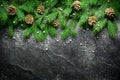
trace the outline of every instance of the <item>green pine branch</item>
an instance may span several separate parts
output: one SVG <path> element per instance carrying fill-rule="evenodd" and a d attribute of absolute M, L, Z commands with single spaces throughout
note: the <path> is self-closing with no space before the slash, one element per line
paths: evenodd
<path fill-rule="evenodd" d="M 107 19 L 103 19 L 99 21 L 94 25 L 93 29 L 93 33 L 96 35 L 102 31 L 106 26 L 107 22 Z"/>
<path fill-rule="evenodd" d="M 98 0 L 90 0 L 90 5 L 95 6 L 97 4 Z"/>
<path fill-rule="evenodd" d="M 67 24 L 67 20 L 64 15 L 60 12 L 59 11 L 58 18 L 58 19 L 60 23 L 62 29 L 65 29 Z"/>
<path fill-rule="evenodd" d="M 71 20 L 67 25 L 67 28 L 62 32 L 61 37 L 61 38 L 65 40 L 66 39 L 70 36 L 75 37 L 76 37 L 77 33 L 76 29 L 75 31 L 76 21 L 75 20 Z"/>
<path fill-rule="evenodd" d="M 19 9 L 17 9 L 17 15 L 19 19 L 19 21 L 24 21 L 25 19 L 25 15 L 23 11 Z"/>
<path fill-rule="evenodd" d="M 6 11 L 1 7 L 0 8 L 0 24 L 5 25 L 6 24 L 8 19 L 8 15 Z"/>
<path fill-rule="evenodd" d="M 104 4 L 98 9 L 97 10 L 95 13 L 95 16 L 98 18 L 104 18 L 105 16 L 105 11 L 107 7 L 107 4 L 106 3 Z"/>
<path fill-rule="evenodd" d="M 36 25 L 34 25 L 32 26 L 34 38 L 35 40 L 39 40 L 39 30 Z"/>
<path fill-rule="evenodd" d="M 71 33 L 72 37 L 76 37 L 78 33 L 77 32 L 73 27 L 71 30 Z"/>
<path fill-rule="evenodd" d="M 67 17 L 69 16 L 72 11 L 72 8 L 68 7 L 64 9 L 63 12 L 64 16 Z"/>
<path fill-rule="evenodd" d="M 82 5 L 81 6 L 83 10 L 85 10 L 89 4 L 89 0 L 81 0 Z"/>
<path fill-rule="evenodd" d="M 54 19 L 55 20 L 58 14 L 58 12 L 54 12 L 50 14 L 47 14 L 49 15 L 45 17 L 47 18 L 45 18 L 47 22 L 51 23 Z"/>
<path fill-rule="evenodd" d="M 55 6 L 58 2 L 58 0 L 44 0 L 43 4 L 47 6 L 45 7 L 51 7 Z"/>
<path fill-rule="evenodd" d="M 19 10 L 20 9 L 28 13 L 33 13 L 34 11 L 34 7 L 32 3 L 28 2 L 24 3 L 23 5 L 19 6 Z"/>
<path fill-rule="evenodd" d="M 9 26 L 9 30 L 8 30 L 11 37 L 13 37 L 15 28 L 20 25 L 23 30 L 24 28 L 23 36 L 25 37 L 29 37 L 32 33 L 36 40 L 44 41 L 47 37 L 49 34 L 51 37 L 55 37 L 57 34 L 57 29 L 50 25 L 56 19 L 60 20 L 59 21 L 60 27 L 63 31 L 62 30 L 61 37 L 62 39 L 66 39 L 70 36 L 75 37 L 77 36 L 77 32 L 75 28 L 76 25 L 83 26 L 90 28 L 92 28 L 87 24 L 88 22 L 88 18 L 91 16 L 95 16 L 98 18 L 98 22 L 93 26 L 93 33 L 96 35 L 101 32 L 104 28 L 108 26 L 108 31 L 110 35 L 110 37 L 115 38 L 117 31 L 117 26 L 115 22 L 113 21 L 107 20 L 107 18 L 105 16 L 105 12 L 106 8 L 111 7 L 115 10 L 115 14 L 117 18 L 118 17 L 120 16 L 119 12 L 120 8 L 119 1 L 115 0 L 110 0 L 110 2 L 108 2 L 104 0 L 78 0 L 81 2 L 81 6 L 79 7 L 83 8 L 79 11 L 74 11 L 72 7 L 73 7 L 73 2 L 76 0 L 46 0 L 42 1 L 36 0 L 13 0 L 9 2 L 9 4 L 4 1 L 0 2 L 0 11 L 0 25 L 6 26 L 7 25 Z M 7 8 L 9 5 L 13 5 L 17 8 L 16 15 L 12 16 L 8 14 L 7 9 Z M 34 16 L 34 21 L 32 25 L 29 25 L 25 23 L 25 18 L 27 14 L 30 14 Z M 41 14 L 37 13 L 37 10 L 36 10 L 39 5 L 41 5 L 45 6 L 45 10 L 43 14 Z M 109 25 L 106 25 L 107 24 Z"/>
<path fill-rule="evenodd" d="M 81 26 L 85 23 L 87 22 L 88 18 L 89 17 L 87 12 L 85 12 L 85 14 L 84 12 L 78 22 L 78 25 Z"/>
<path fill-rule="evenodd" d="M 10 25 L 8 29 L 9 35 L 11 38 L 14 36 L 14 26 L 11 25 L 11 27 Z"/>
<path fill-rule="evenodd" d="M 25 29 L 23 33 L 23 36 L 26 38 L 28 38 L 32 32 L 33 32 L 32 27 L 29 27 Z"/>
<path fill-rule="evenodd" d="M 55 28 L 51 27 L 49 27 L 48 30 L 49 34 L 51 37 L 55 37 L 57 34 L 57 30 Z"/>
<path fill-rule="evenodd" d="M 46 29 L 46 25 L 42 23 L 41 22 L 40 28 L 42 31 Z"/>
<path fill-rule="evenodd" d="M 48 36 L 48 32 L 44 31 L 42 32 L 40 32 L 39 35 L 39 39 L 40 41 L 44 41 L 47 37 Z"/>
<path fill-rule="evenodd" d="M 63 5 L 71 7 L 71 4 L 75 1 L 73 0 L 61 0 L 61 2 Z"/>
<path fill-rule="evenodd" d="M 115 38 L 117 33 L 117 28 L 118 30 L 117 25 L 116 23 L 109 20 L 108 21 L 108 31 L 111 38 Z"/>
<path fill-rule="evenodd" d="M 69 29 L 65 29 L 61 34 L 61 38 L 65 40 L 66 39 L 70 36 L 70 30 Z"/>

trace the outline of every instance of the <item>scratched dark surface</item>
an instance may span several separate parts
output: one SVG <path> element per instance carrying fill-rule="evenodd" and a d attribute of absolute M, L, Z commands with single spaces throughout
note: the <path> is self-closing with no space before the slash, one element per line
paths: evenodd
<path fill-rule="evenodd" d="M 106 29 L 99 34 L 97 38 L 95 37 L 91 31 L 86 31 L 82 29 L 78 28 L 76 28 L 78 31 L 78 36 L 75 38 L 69 38 L 69 39 L 65 41 L 61 40 L 59 34 L 56 38 L 52 38 L 48 37 L 46 41 L 44 42 L 35 41 L 32 36 L 28 39 L 24 39 L 22 36 L 22 31 L 21 29 L 17 29 L 16 28 L 14 37 L 11 40 L 9 37 L 6 29 L 1 29 L 0 32 L 0 80 L 120 80 L 120 48 L 120 20 L 117 21 L 118 25 L 118 31 L 116 39 L 112 40 L 114 39 L 109 38 L 108 33 Z"/>

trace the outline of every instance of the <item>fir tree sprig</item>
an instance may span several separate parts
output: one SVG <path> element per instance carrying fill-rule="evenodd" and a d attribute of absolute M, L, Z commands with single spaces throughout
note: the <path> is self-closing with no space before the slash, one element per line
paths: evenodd
<path fill-rule="evenodd" d="M 110 37 L 115 38 L 116 37 L 117 29 L 118 29 L 117 26 L 116 22 L 111 22 L 113 21 L 108 20 L 108 30 Z"/>
<path fill-rule="evenodd" d="M 36 0 L 12 0 L 8 2 L 4 1 L 0 2 L 0 25 L 5 26 L 7 25 L 8 26 L 8 31 L 10 35 L 10 37 L 13 37 L 14 35 L 14 29 L 18 27 L 18 26 L 24 29 L 23 35 L 24 37 L 28 37 L 33 34 L 33 35 L 36 41 L 37 40 L 44 41 L 47 37 L 49 34 L 51 37 L 55 37 L 58 33 L 57 28 L 56 28 L 52 25 L 51 24 L 53 21 L 57 19 L 59 22 L 59 27 L 62 31 L 61 33 L 61 37 L 62 39 L 66 39 L 71 36 L 74 37 L 76 37 L 77 36 L 76 25 L 80 26 L 84 26 L 92 29 L 94 34 L 96 35 L 102 31 L 103 29 L 107 27 L 108 29 L 109 34 L 111 38 L 115 38 L 117 31 L 117 25 L 115 21 L 120 15 L 120 6 L 119 4 L 120 2 L 116 0 L 110 0 L 110 2 L 107 2 L 107 0 L 78 0 L 78 2 L 75 7 L 77 7 L 79 11 L 74 10 L 73 8 L 73 4 L 75 0 L 46 0 L 42 1 Z M 105 12 L 107 8 L 108 8 L 111 7 L 115 12 L 115 17 L 113 14 L 114 19 L 110 19 L 106 17 L 106 13 Z M 98 20 L 92 27 L 88 25 L 88 20 L 90 16 L 95 16 Z M 37 7 L 42 4 L 45 8 L 42 15 L 37 12 Z M 32 22 L 29 24 L 26 23 L 25 20 L 26 15 L 29 15 L 27 14 L 31 14 Z M 14 14 L 10 15 L 7 10 L 10 5 L 11 7 L 11 4 L 14 9 Z M 10 12 L 11 10 L 13 8 L 10 8 Z M 79 3 L 81 4 L 78 4 Z M 19 26 L 20 25 L 22 26 Z"/>
<path fill-rule="evenodd" d="M 96 25 L 94 25 L 93 30 L 94 34 L 96 35 L 105 28 L 107 23 L 107 19 L 103 19 L 99 21 L 99 23 L 98 21 Z"/>

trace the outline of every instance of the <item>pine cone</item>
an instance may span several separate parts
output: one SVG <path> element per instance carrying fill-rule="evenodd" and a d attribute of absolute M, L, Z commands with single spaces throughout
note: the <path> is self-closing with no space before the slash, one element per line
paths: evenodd
<path fill-rule="evenodd" d="M 28 14 L 25 18 L 25 22 L 28 24 L 32 24 L 34 21 L 34 17 L 30 14 Z"/>
<path fill-rule="evenodd" d="M 42 5 L 41 5 L 37 7 L 37 11 L 39 14 L 43 14 L 43 13 L 45 9 L 46 8 Z"/>
<path fill-rule="evenodd" d="M 57 19 L 53 21 L 52 24 L 54 27 L 58 27 L 59 26 L 59 22 L 58 19 Z"/>
<path fill-rule="evenodd" d="M 77 11 L 81 10 L 81 2 L 79 1 L 74 1 L 73 4 L 73 8 Z"/>
<path fill-rule="evenodd" d="M 15 6 L 11 5 L 9 7 L 8 5 L 7 11 L 9 15 L 15 15 L 16 13 L 17 8 Z"/>
<path fill-rule="evenodd" d="M 111 19 L 115 17 L 115 13 L 114 9 L 110 7 L 111 8 L 107 8 L 105 12 L 105 15 L 109 18 Z"/>
<path fill-rule="evenodd" d="M 91 27 L 92 26 L 95 25 L 98 20 L 95 16 L 91 16 L 90 18 L 89 16 L 88 23 Z"/>

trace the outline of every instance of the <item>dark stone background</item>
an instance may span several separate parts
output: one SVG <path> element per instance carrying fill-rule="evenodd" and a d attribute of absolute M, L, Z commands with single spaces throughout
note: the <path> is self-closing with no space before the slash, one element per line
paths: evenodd
<path fill-rule="evenodd" d="M 120 20 L 117 21 L 118 25 L 118 31 L 116 39 L 111 39 L 108 34 L 107 29 L 106 29 L 99 34 L 97 38 L 95 37 L 91 31 L 86 31 L 82 29 L 77 27 L 76 29 L 79 33 L 77 37 L 75 38 L 69 38 L 69 39 L 65 41 L 61 40 L 59 35 L 55 38 L 48 37 L 46 41 L 44 42 L 35 41 L 32 36 L 28 39 L 24 39 L 22 35 L 22 31 L 21 29 L 17 29 L 16 28 L 14 37 L 11 40 L 8 35 L 7 29 L 1 29 L 0 32 L 0 80 L 120 80 L 120 30 Z"/>

